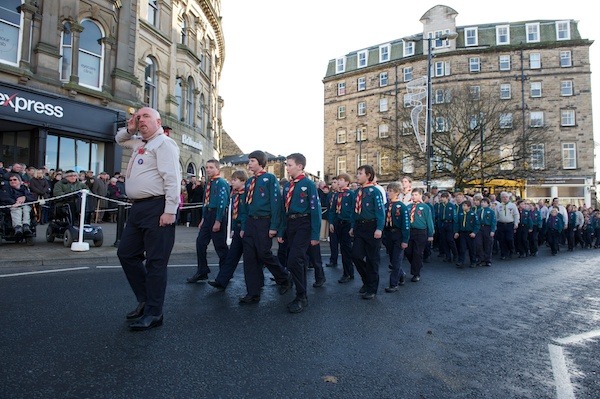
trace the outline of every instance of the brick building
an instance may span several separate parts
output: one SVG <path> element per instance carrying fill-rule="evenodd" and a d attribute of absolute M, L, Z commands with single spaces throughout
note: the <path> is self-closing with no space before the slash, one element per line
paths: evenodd
<path fill-rule="evenodd" d="M 448 93 L 454 88 L 467 85 L 472 92 L 495 90 L 499 99 L 511 106 L 515 114 L 505 115 L 508 121 L 522 115 L 522 126 L 506 125 L 507 142 L 513 134 L 515 143 L 522 129 L 546 129 L 548 139 L 527 144 L 527 154 L 518 165 L 503 167 L 504 180 L 524 181 L 524 197 L 537 199 L 558 196 L 569 202 L 591 204 L 595 178 L 589 48 L 593 42 L 580 36 L 575 20 L 538 20 L 462 26 L 456 26 L 457 11 L 439 4 L 427 11 L 421 18 L 424 31 L 390 41 L 348 53 L 343 57 L 330 60 L 324 80 L 324 160 L 326 180 L 342 172 L 353 173 L 361 163 L 374 165 L 381 182 L 394 180 L 404 175 L 411 176 L 418 187 L 426 176 L 426 164 L 414 155 L 422 152 L 416 142 L 413 150 L 389 151 L 393 146 L 386 144 L 415 138 L 413 124 L 408 115 L 409 102 L 407 83 L 425 83 L 421 87 L 431 89 L 433 107 L 453 101 Z M 455 182 L 450 178 L 436 179 L 436 162 L 445 162 L 437 154 L 435 133 L 442 122 L 432 119 L 433 183 L 441 187 L 453 187 Z M 422 100 L 425 107 L 419 118 L 420 134 L 424 134 L 427 97 Z M 431 77 L 427 79 L 427 63 L 431 63 Z M 489 186 L 494 179 L 490 176 L 483 181 Z"/>

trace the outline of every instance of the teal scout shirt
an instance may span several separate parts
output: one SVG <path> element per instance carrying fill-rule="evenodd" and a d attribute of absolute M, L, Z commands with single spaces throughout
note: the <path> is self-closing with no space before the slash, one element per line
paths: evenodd
<path fill-rule="evenodd" d="M 205 203 L 203 207 L 204 211 L 208 208 L 216 210 L 216 221 L 223 221 L 225 214 L 229 201 L 229 195 L 230 189 L 228 184 L 222 177 L 218 177 L 211 180 L 210 185 L 209 199 L 208 203 Z"/>
<path fill-rule="evenodd" d="M 395 202 L 388 202 L 386 209 L 386 227 L 396 228 L 401 230 L 402 236 L 402 243 L 408 243 L 410 235 L 410 225 L 409 214 L 407 206 L 401 201 Z M 388 212 L 391 216 L 392 221 L 391 226 L 388 226 Z"/>
<path fill-rule="evenodd" d="M 383 202 L 383 197 L 381 191 L 373 185 L 368 185 L 364 187 L 360 187 L 357 191 L 355 205 L 355 210 L 353 214 L 352 227 L 354 229 L 356 221 L 365 220 L 376 220 L 377 225 L 375 230 L 383 230 L 385 222 L 385 212 Z M 356 205 L 359 199 L 359 196 L 362 191 L 361 209 L 359 213 L 356 213 Z"/>
<path fill-rule="evenodd" d="M 412 213 L 413 208 L 416 208 L 414 214 L 414 218 L 411 222 L 410 227 L 416 229 L 423 230 L 427 230 L 428 237 L 433 237 L 434 233 L 433 215 L 431 209 L 429 205 L 421 202 L 417 203 L 413 203 L 408 206 L 409 218 Z"/>
<path fill-rule="evenodd" d="M 287 226 L 287 216 L 294 214 L 309 214 L 311 227 L 311 240 L 318 241 L 320 237 L 321 215 L 321 206 L 317 189 L 315 183 L 308 178 L 304 177 L 295 184 L 290 201 L 289 208 L 286 212 L 285 205 L 286 201 L 291 185 L 290 181 L 284 185 L 281 202 L 283 207 L 282 211 L 284 215 L 282 218 L 281 226 L 278 232 L 278 236 L 282 238 Z"/>
<path fill-rule="evenodd" d="M 484 208 L 479 206 L 476 211 L 482 226 L 490 226 L 490 232 L 495 233 L 497 228 L 497 223 L 496 214 L 494 210 L 490 207 Z"/>
<path fill-rule="evenodd" d="M 259 176 L 253 176 L 247 180 L 245 189 L 246 193 L 247 213 L 247 217 L 261 217 L 270 216 L 270 230 L 277 230 L 280 224 L 281 212 L 282 206 L 278 180 L 272 173 L 263 173 Z M 256 180 L 251 203 L 248 203 L 250 194 L 250 188 L 253 180 Z M 242 231 L 245 227 L 245 220 L 242 225 Z"/>
<path fill-rule="evenodd" d="M 475 209 L 471 208 L 466 213 L 463 209 L 458 215 L 457 222 L 456 221 L 455 231 L 462 231 L 471 232 L 477 234 L 480 228 L 480 221 Z"/>
<path fill-rule="evenodd" d="M 356 192 L 347 188 L 345 191 L 339 192 L 334 193 L 330 207 L 328 211 L 328 219 L 331 224 L 334 224 L 340 221 L 345 221 L 350 222 L 352 219 L 354 211 L 356 199 Z M 341 196 L 340 213 L 337 213 L 337 202 Z"/>

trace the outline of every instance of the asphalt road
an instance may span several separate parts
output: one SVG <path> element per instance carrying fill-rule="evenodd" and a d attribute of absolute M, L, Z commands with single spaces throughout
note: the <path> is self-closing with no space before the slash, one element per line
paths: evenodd
<path fill-rule="evenodd" d="M 84 269 L 38 274 L 0 274 L 0 398 L 560 398 L 600 398 L 600 279 L 598 250 L 582 250 L 553 257 L 545 249 L 540 257 L 493 263 L 492 268 L 460 269 L 437 261 L 426 265 L 419 283 L 408 282 L 396 294 L 382 292 L 388 277 L 387 262 L 382 261 L 380 291 L 375 300 L 363 301 L 358 294 L 359 280 L 346 285 L 337 284 L 342 268 L 326 268 L 327 285 L 309 290 L 309 307 L 301 314 L 289 314 L 284 306 L 294 298 L 292 292 L 280 297 L 268 276 L 260 304 L 252 306 L 238 306 L 237 298 L 245 293 L 241 264 L 228 290 L 220 293 L 205 283 L 185 284 L 185 278 L 193 273 L 195 258 L 186 264 L 170 265 L 164 326 L 145 332 L 130 332 L 123 315 L 135 306 L 135 300 L 120 268 L 89 263 L 67 267 Z"/>

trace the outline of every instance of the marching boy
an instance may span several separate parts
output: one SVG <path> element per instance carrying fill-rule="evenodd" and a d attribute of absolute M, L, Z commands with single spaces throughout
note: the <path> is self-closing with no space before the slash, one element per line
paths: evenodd
<path fill-rule="evenodd" d="M 404 255 L 404 251 L 408 245 L 410 230 L 410 224 L 408 212 L 406 205 L 400 199 L 401 188 L 400 184 L 396 182 L 392 182 L 387 186 L 388 200 L 386 208 L 386 215 L 385 224 L 382 241 L 387 250 L 392 268 L 389 280 L 389 287 L 385 287 L 385 292 L 391 293 L 397 291 L 400 285 L 404 285 L 405 281 L 405 274 L 402 268 L 402 262 Z"/>
<path fill-rule="evenodd" d="M 477 256 L 480 266 L 491 266 L 491 260 L 494 237 L 497 225 L 496 216 L 495 211 L 490 206 L 490 202 L 488 198 L 480 198 L 480 207 L 477 212 L 480 222 L 480 229 L 477 235 L 476 245 L 477 249 Z"/>
<path fill-rule="evenodd" d="M 343 267 L 343 276 L 337 281 L 341 284 L 347 283 L 354 279 L 354 267 L 351 256 L 352 246 L 352 238 L 349 234 L 356 200 L 356 192 L 349 189 L 351 177 L 347 174 L 343 173 L 337 177 L 338 185 L 338 191 L 333 195 L 328 217 L 330 225 L 330 233 L 337 237 L 337 242 L 339 243 Z"/>
<path fill-rule="evenodd" d="M 476 263 L 475 238 L 480 228 L 480 222 L 478 217 L 474 210 L 472 210 L 470 201 L 466 200 L 462 202 L 462 208 L 463 212 L 459 214 L 456 228 L 455 239 L 459 239 L 459 258 L 456 266 L 463 269 L 467 250 L 468 250 L 470 261 L 470 267 L 476 267 Z"/>
<path fill-rule="evenodd" d="M 434 230 L 433 217 L 431 209 L 427 204 L 422 203 L 423 190 L 420 188 L 413 188 L 411 195 L 412 204 L 408 206 L 410 225 L 410 234 L 408 246 L 405 254 L 411 265 L 412 282 L 416 282 L 420 281 L 420 274 L 423 264 L 423 256 L 425 247 L 428 241 L 433 243 Z"/>

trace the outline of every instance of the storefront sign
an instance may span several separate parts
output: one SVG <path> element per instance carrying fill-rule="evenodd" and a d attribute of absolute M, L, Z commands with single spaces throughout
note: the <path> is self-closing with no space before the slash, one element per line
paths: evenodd
<path fill-rule="evenodd" d="M 193 141 L 195 140 L 191 137 L 184 134 L 183 136 L 182 134 L 182 144 L 185 145 L 186 145 L 199 150 L 202 151 L 202 143 L 198 141 Z"/>
<path fill-rule="evenodd" d="M 586 178 L 578 178 L 556 177 L 547 177 L 545 178 L 537 178 L 527 179 L 527 184 L 530 185 L 586 185 Z"/>

